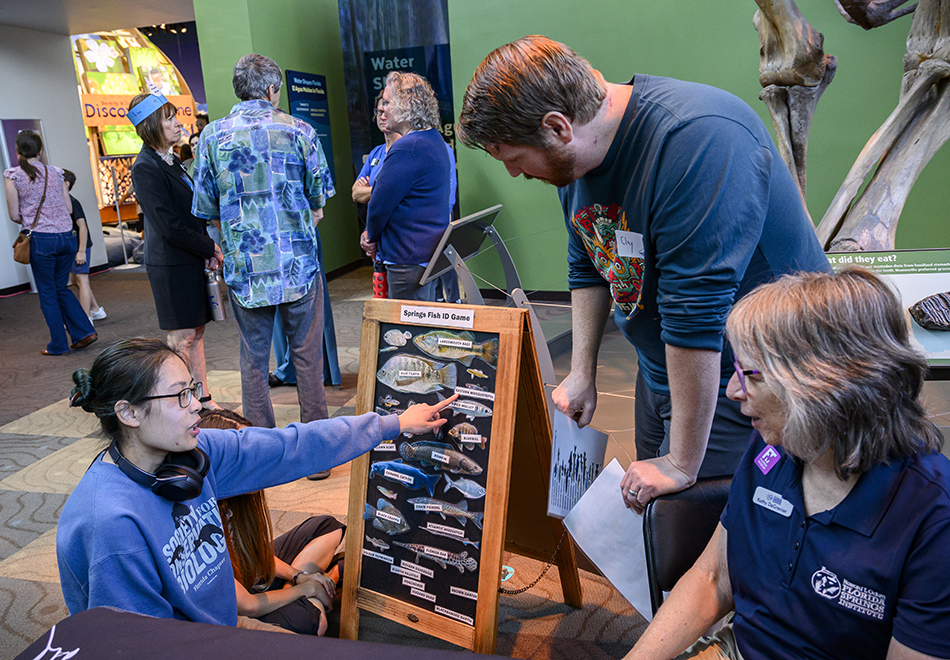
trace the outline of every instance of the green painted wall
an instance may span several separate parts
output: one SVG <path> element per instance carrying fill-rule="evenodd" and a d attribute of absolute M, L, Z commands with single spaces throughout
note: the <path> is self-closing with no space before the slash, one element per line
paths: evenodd
<path fill-rule="evenodd" d="M 700 2 L 696 0 L 665 0 L 661 2 L 622 0 L 582 4 L 561 0 L 479 0 L 448 0 L 456 114 L 469 77 L 488 51 L 527 34 L 543 34 L 570 45 L 611 81 L 622 82 L 639 72 L 712 84 L 736 94 L 755 108 L 771 131 L 773 126 L 763 103 L 758 100 L 758 39 L 751 20 L 757 5 L 751 0 Z M 861 149 L 896 105 L 902 71 L 901 61 L 911 17 L 868 32 L 845 21 L 827 0 L 800 0 L 797 4 L 814 27 L 825 34 L 825 49 L 839 58 L 837 76 L 820 101 L 811 131 L 808 156 L 808 208 L 817 223 Z M 527 290 L 566 290 L 566 244 L 562 215 L 555 190 L 544 183 L 510 179 L 503 167 L 481 151 L 458 148 L 459 186 L 463 216 L 499 202 L 506 205 L 496 225 L 505 237 Z M 942 148 L 916 184 L 903 213 L 897 236 L 897 248 L 950 247 L 950 147 Z M 472 269 L 492 282 L 503 286 L 503 278 L 492 254 L 477 256 Z"/>
<path fill-rule="evenodd" d="M 331 131 L 336 171 L 335 185 L 337 194 L 327 202 L 324 218 L 319 225 L 324 248 L 324 267 L 330 271 L 358 260 L 360 256 L 356 214 L 349 194 L 354 180 L 349 165 L 351 161 L 350 142 L 345 103 L 338 8 L 336 0 L 194 0 L 195 11 L 210 118 L 215 119 L 224 116 L 237 101 L 231 83 L 234 64 L 243 55 L 254 52 L 274 59 L 282 68 L 323 75 L 327 78 Z M 280 106 L 288 111 L 287 97 L 283 91 Z"/>

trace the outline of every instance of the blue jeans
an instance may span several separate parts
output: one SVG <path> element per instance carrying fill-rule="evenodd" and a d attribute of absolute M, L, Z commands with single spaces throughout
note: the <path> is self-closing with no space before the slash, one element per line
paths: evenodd
<path fill-rule="evenodd" d="M 732 476 L 748 445 L 752 431 L 751 420 L 740 412 L 740 404 L 721 394 L 718 401 L 704 459 L 698 477 Z M 635 389 L 635 441 L 638 460 L 658 457 L 669 453 L 669 434 L 671 415 L 671 397 L 652 392 L 638 372 Z"/>
<path fill-rule="evenodd" d="M 40 307 L 49 330 L 51 339 L 46 348 L 50 354 L 68 354 L 70 345 L 95 333 L 93 326 L 75 295 L 68 288 L 69 274 L 79 246 L 74 232 L 61 233 L 32 233 L 30 247 L 30 263 L 39 296 Z M 67 341 L 67 331 L 71 339 Z"/>
<path fill-rule="evenodd" d="M 436 298 L 436 286 L 440 280 L 437 279 L 429 282 L 425 285 L 420 287 L 419 282 L 426 268 L 422 266 L 414 265 L 386 264 L 388 295 L 389 299 L 399 299 L 434 302 Z"/>
<path fill-rule="evenodd" d="M 301 421 L 307 422 L 328 417 L 323 378 L 323 286 L 319 272 L 309 292 L 299 300 L 290 303 L 252 308 L 242 307 L 230 291 L 231 308 L 239 328 L 243 415 L 256 426 L 274 427 L 276 423 L 268 385 L 268 378 L 271 344 L 273 336 L 275 313 L 279 311 L 290 348 L 291 357 L 297 376 L 297 387 Z"/>

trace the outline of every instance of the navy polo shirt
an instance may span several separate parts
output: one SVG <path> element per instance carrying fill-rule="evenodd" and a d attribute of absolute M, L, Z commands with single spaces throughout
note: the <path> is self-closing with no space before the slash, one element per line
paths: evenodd
<path fill-rule="evenodd" d="M 785 454 L 780 447 L 771 448 L 774 462 L 766 474 L 755 462 L 767 446 L 756 431 L 735 475 L 728 504 L 720 520 L 728 531 L 728 565 L 736 612 L 734 626 L 739 649 L 746 660 L 761 658 L 885 658 L 891 637 L 914 650 L 946 659 L 950 653 L 950 460 L 939 454 L 915 457 L 877 466 L 861 476 L 851 492 L 835 508 L 806 518 L 804 511 L 801 462 Z"/>

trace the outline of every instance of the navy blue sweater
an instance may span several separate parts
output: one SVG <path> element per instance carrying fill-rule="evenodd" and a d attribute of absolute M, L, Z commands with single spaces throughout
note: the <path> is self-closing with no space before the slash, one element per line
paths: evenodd
<path fill-rule="evenodd" d="M 429 261 L 449 221 L 450 165 L 444 140 L 436 129 L 414 131 L 396 141 L 390 149 L 374 185 L 367 212 L 367 230 L 370 241 L 378 243 L 377 259 L 396 264 L 422 264 Z"/>

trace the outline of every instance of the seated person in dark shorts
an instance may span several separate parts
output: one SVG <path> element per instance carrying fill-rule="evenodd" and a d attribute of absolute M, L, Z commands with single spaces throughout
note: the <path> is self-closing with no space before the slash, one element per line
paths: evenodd
<path fill-rule="evenodd" d="M 323 635 L 327 628 L 326 612 L 330 611 L 342 570 L 342 557 L 333 554 L 344 538 L 345 526 L 330 515 L 314 516 L 274 540 L 264 490 L 218 500 L 229 553 L 232 561 L 239 616 L 245 616 L 300 634 Z M 231 410 L 202 411 L 200 428 L 240 429 L 251 426 L 250 422 Z"/>

